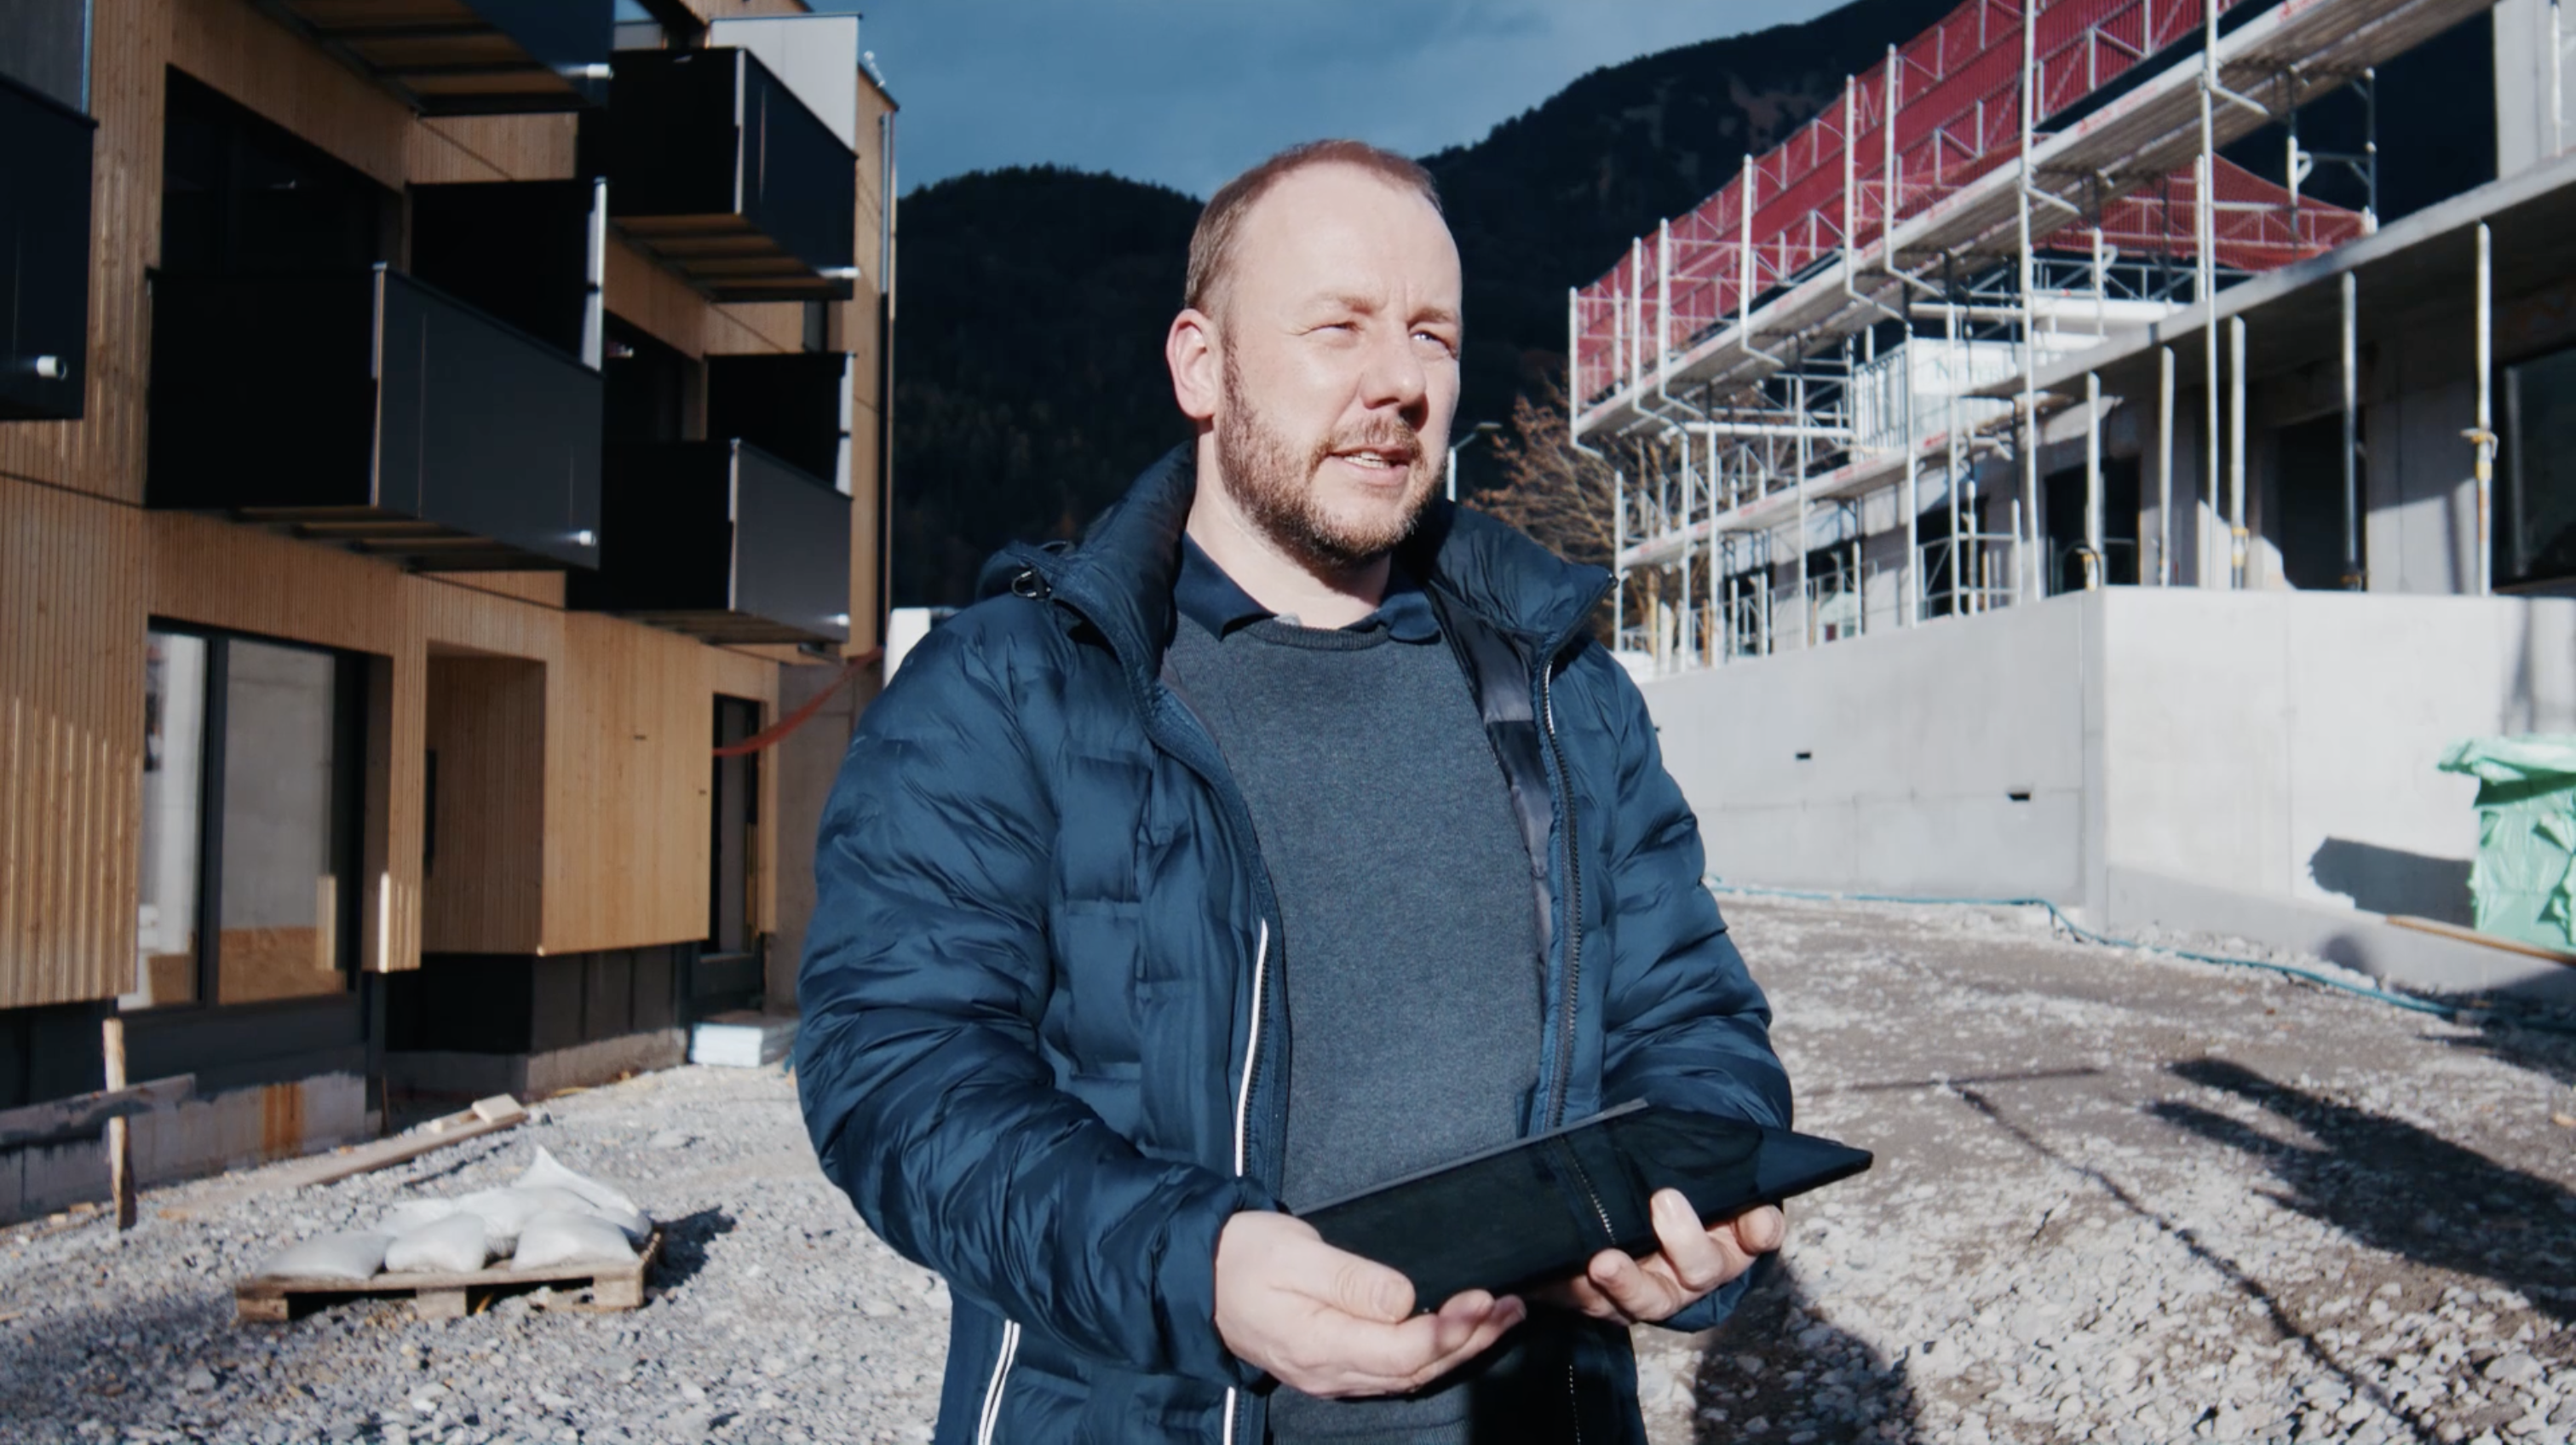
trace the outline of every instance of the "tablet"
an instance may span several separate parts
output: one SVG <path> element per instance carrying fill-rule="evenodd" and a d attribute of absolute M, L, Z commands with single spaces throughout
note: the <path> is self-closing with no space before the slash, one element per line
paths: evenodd
<path fill-rule="evenodd" d="M 1418 1308 L 1429 1310 L 1471 1287 L 1505 1295 L 1575 1276 L 1604 1248 L 1644 1256 L 1659 1249 L 1648 1203 L 1664 1187 L 1682 1191 L 1704 1221 L 1715 1221 L 1852 1176 L 1870 1167 L 1872 1154 L 1822 1138 L 1639 1101 L 1299 1212 L 1329 1244 L 1398 1269 L 1414 1284 Z"/>

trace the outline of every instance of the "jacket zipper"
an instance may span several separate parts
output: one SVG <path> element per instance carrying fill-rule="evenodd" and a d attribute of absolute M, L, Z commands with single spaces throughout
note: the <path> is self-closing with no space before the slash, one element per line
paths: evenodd
<path fill-rule="evenodd" d="M 1561 1148 L 1562 1156 L 1578 1182 L 1603 1232 L 1607 1247 L 1617 1247 L 1616 1231 L 1596 1186 L 1583 1166 L 1577 1153 L 1569 1144 Z"/>
<path fill-rule="evenodd" d="M 1582 887 L 1576 836 L 1576 806 L 1553 715 L 1552 688 L 1552 659 L 1541 661 L 1539 682 L 1542 706 L 1543 729 L 1557 776 L 1568 883 L 1568 908 L 1566 921 L 1567 963 L 1557 1063 L 1545 1125 L 1551 1129 L 1562 1126 L 1572 1071 L 1575 1042 L 1575 1019 L 1579 996 L 1581 960 Z"/>
<path fill-rule="evenodd" d="M 1568 883 L 1567 962 L 1557 1067 L 1548 1114 L 1548 1128 L 1561 1127 L 1573 1068 L 1576 1011 L 1579 999 L 1582 925 L 1582 897 L 1574 795 L 1556 729 L 1552 698 L 1553 657 L 1542 657 L 1539 679 L 1543 728 L 1557 776 Z M 1569 1356 L 1567 1370 L 1569 1417 L 1575 1445 L 1583 1445 L 1581 1396 L 1576 1362 Z M 1601 1205 L 1587 1176 L 1582 1180 L 1598 1212 Z"/>
<path fill-rule="evenodd" d="M 989 1381 L 976 1437 L 977 1445 L 991 1445 L 995 1438 L 1006 1381 L 1015 1356 L 1022 1329 L 1017 1323 L 1006 1321 L 993 1373 Z"/>
<path fill-rule="evenodd" d="M 1233 1148 L 1234 1177 L 1240 1178 L 1246 1173 L 1248 1103 L 1258 1063 L 1266 977 L 1266 960 L 1269 929 L 1266 917 L 1259 925 L 1245 1062 L 1234 1111 Z M 1239 1391 L 1229 1386 L 1225 1396 L 1222 1440 L 1228 1445 L 1234 1441 Z"/>

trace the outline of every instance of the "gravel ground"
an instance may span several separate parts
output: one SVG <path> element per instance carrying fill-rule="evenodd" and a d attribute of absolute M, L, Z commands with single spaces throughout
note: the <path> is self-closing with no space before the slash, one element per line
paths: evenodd
<path fill-rule="evenodd" d="M 185 1221 L 160 1216 L 211 1192 L 212 1182 L 147 1192 L 138 1228 L 121 1239 L 101 1220 L 0 1230 L 0 1319 L 0 1387 L 0 1440 L 435 1441 L 927 1441 L 948 1317 L 945 1287 L 870 1236 L 816 1166 L 786 1077 L 778 1072 L 681 1068 L 547 1101 L 531 1124 L 339 1184 L 232 1203 Z M 665 1229 L 665 1250 L 641 1310 L 604 1314 L 546 1311 L 517 1296 L 461 1321 L 416 1322 L 407 1304 L 371 1301 L 334 1307 L 286 1326 L 232 1326 L 230 1286 L 285 1239 L 367 1224 L 391 1202 L 509 1183 L 542 1143 L 569 1166 L 625 1188 Z"/>
<path fill-rule="evenodd" d="M 2059 941 L 2042 912 L 1728 899 L 1725 907 L 1778 1013 L 1777 1042 L 1800 1089 L 1800 1125 L 1876 1151 L 1874 1171 L 1795 1205 L 1779 1271 L 1729 1325 L 1695 1338 L 1639 1331 L 1646 1396 L 1659 1445 L 1691 1441 L 2316 1441 L 2576 1440 L 2576 1039 L 2489 1020 L 2467 1027 L 2264 973 Z M 2228 940 L 2188 940 L 2203 951 L 2249 952 Z"/>
<path fill-rule="evenodd" d="M 1878 1151 L 1876 1170 L 1796 1205 L 1781 1263 L 1734 1322 L 1699 1336 L 1640 1329 L 1641 1373 L 1657 1445 L 1727 1441 L 2563 1441 L 2576 1438 L 2576 1122 L 2576 1039 L 2489 1019 L 2458 1025 L 2266 975 L 2059 941 L 2038 912 L 1744 899 L 1727 901 L 1742 947 L 1772 995 L 1805 1126 Z M 0 1440 L 523 1441 L 926 1440 L 944 1340 L 945 1290 L 869 1236 L 815 1168 L 782 1074 L 683 1068 L 549 1101 L 530 1125 L 360 1179 L 165 1216 L 243 1178 L 151 1191 L 140 1228 L 120 1238 L 94 1215 L 0 1230 Z M 283 1239 L 364 1223 L 394 1200 L 506 1183 L 538 1144 L 635 1195 L 668 1231 L 647 1307 L 624 1315 L 550 1311 L 523 1297 L 445 1324 L 414 1322 L 398 1303 L 345 1304 L 285 1327 L 232 1327 L 229 1286 Z"/>

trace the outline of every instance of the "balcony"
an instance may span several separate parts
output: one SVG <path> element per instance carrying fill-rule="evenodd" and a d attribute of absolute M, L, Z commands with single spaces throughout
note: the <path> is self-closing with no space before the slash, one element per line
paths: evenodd
<path fill-rule="evenodd" d="M 599 554 L 601 378 L 575 359 L 381 264 L 371 270 L 294 275 L 161 274 L 153 282 L 153 343 L 146 501 L 152 507 L 218 511 L 432 570 L 517 570 L 594 567 Z"/>
<path fill-rule="evenodd" d="M 847 496 L 851 492 L 850 457 L 852 394 L 850 353 L 828 351 L 710 356 L 706 358 L 707 430 L 711 436 L 742 438 Z"/>
<path fill-rule="evenodd" d="M 604 132 L 611 215 L 624 233 L 721 302 L 848 299 L 852 293 L 857 176 L 855 154 L 771 70 L 744 48 L 714 47 L 693 50 L 618 52 Z"/>
<path fill-rule="evenodd" d="M 567 602 L 577 608 L 620 613 L 718 643 L 844 642 L 848 634 L 850 501 L 827 485 L 744 441 L 613 444 L 606 449 L 601 569 L 571 576 Z"/>
<path fill-rule="evenodd" d="M 577 110 L 599 104 L 603 97 L 615 21 L 612 0 L 283 0 L 257 0 L 265 11 L 301 29 L 313 40 L 423 113 L 434 115 L 506 114 Z"/>
<path fill-rule="evenodd" d="M 85 388 L 93 136 L 97 122 L 4 75 L 0 75 L 0 421 L 81 418 Z"/>

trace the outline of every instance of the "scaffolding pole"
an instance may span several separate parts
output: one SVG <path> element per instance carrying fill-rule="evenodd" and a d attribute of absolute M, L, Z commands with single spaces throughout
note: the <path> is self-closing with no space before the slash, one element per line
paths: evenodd
<path fill-rule="evenodd" d="M 2104 492 L 2101 462 L 2100 389 L 2098 373 L 2087 371 L 2086 376 L 2086 489 L 2084 580 L 2085 590 L 2097 590 L 2107 581 L 2104 548 Z"/>
<path fill-rule="evenodd" d="M 2156 583 L 2160 588 L 2173 586 L 2172 545 L 2174 528 L 2173 512 L 2175 358 L 2171 346 L 2159 346 L 2158 521 Z"/>
<path fill-rule="evenodd" d="M 2341 277 L 2341 352 L 2344 555 L 2342 586 L 2351 591 L 2366 587 L 2361 533 L 2360 452 L 2357 368 L 2357 291 L 2355 275 L 2348 271 Z"/>
<path fill-rule="evenodd" d="M 1920 562 L 1919 516 L 1919 460 L 1914 415 L 1914 389 L 1911 384 L 1913 353 L 1910 334 L 1896 368 L 1902 388 L 1902 423 L 1905 466 L 1902 492 L 1904 513 L 1904 557 L 1900 573 L 1901 599 L 1899 610 L 1899 627 L 1912 627 L 1920 621 L 1923 584 Z"/>
<path fill-rule="evenodd" d="M 2216 153 L 2214 103 L 2218 83 L 2217 52 L 2219 37 L 2216 0 L 2202 0 L 2205 27 L 2198 97 L 2201 154 L 2195 160 L 2195 202 L 2196 300 L 2204 316 L 2205 403 L 2204 464 L 2195 492 L 2207 500 L 2207 515 L 2214 524 L 2216 519 L 2220 470 L 2220 361 L 2216 307 L 2214 182 Z M 2215 528 L 2195 530 L 2199 541 L 2196 580 L 2206 587 L 2211 571 L 2207 533 Z M 2196 499 L 2196 522 L 2202 514 Z"/>
<path fill-rule="evenodd" d="M 2241 590 L 2248 584 L 2249 540 L 2245 518 L 2246 490 L 2246 427 L 2245 322 L 2241 316 L 2229 318 L 2229 473 L 2228 516 L 2230 531 L 2231 587 Z"/>
<path fill-rule="evenodd" d="M 2476 227 L 2475 314 L 2476 427 L 2468 436 L 2475 446 L 2476 524 L 2475 532 L 2477 596 L 2493 595 L 2492 545 L 2493 467 L 2497 439 L 2492 429 L 2492 298 L 2491 233 L 2483 221 Z"/>
<path fill-rule="evenodd" d="M 1947 506 L 1950 613 L 1955 616 L 1966 610 L 1961 604 L 1965 586 L 1964 560 L 1960 549 L 1962 509 L 1961 505 L 1963 445 L 1958 423 L 1959 372 L 1962 365 L 1957 308 L 1954 302 L 1946 304 L 1945 327 L 1950 380 L 1944 389 L 1945 427 L 1945 488 Z"/>
<path fill-rule="evenodd" d="M 2038 463 L 2039 429 L 2036 407 L 2036 343 L 2034 293 L 2035 272 L 2031 230 L 2031 161 L 2035 130 L 2036 18 L 2037 0 L 2024 0 L 2022 22 L 2022 65 L 2019 91 L 2020 145 L 2016 191 L 2018 231 L 2018 283 L 2021 306 L 2022 357 L 2021 504 L 2014 531 L 2015 577 L 2018 598 L 2036 600 L 2043 594 L 2038 575 L 2038 547 L 2024 545 L 2025 525 L 2035 534 L 2038 523 Z"/>
<path fill-rule="evenodd" d="M 1801 650 L 1815 646 L 1812 599 L 1810 595 L 1809 540 L 1809 442 L 1804 425 L 1807 418 L 1807 382 L 1805 353 L 1800 350 L 1793 379 L 1793 407 L 1800 424 L 1796 445 L 1796 509 L 1795 534 L 1799 637 Z"/>

